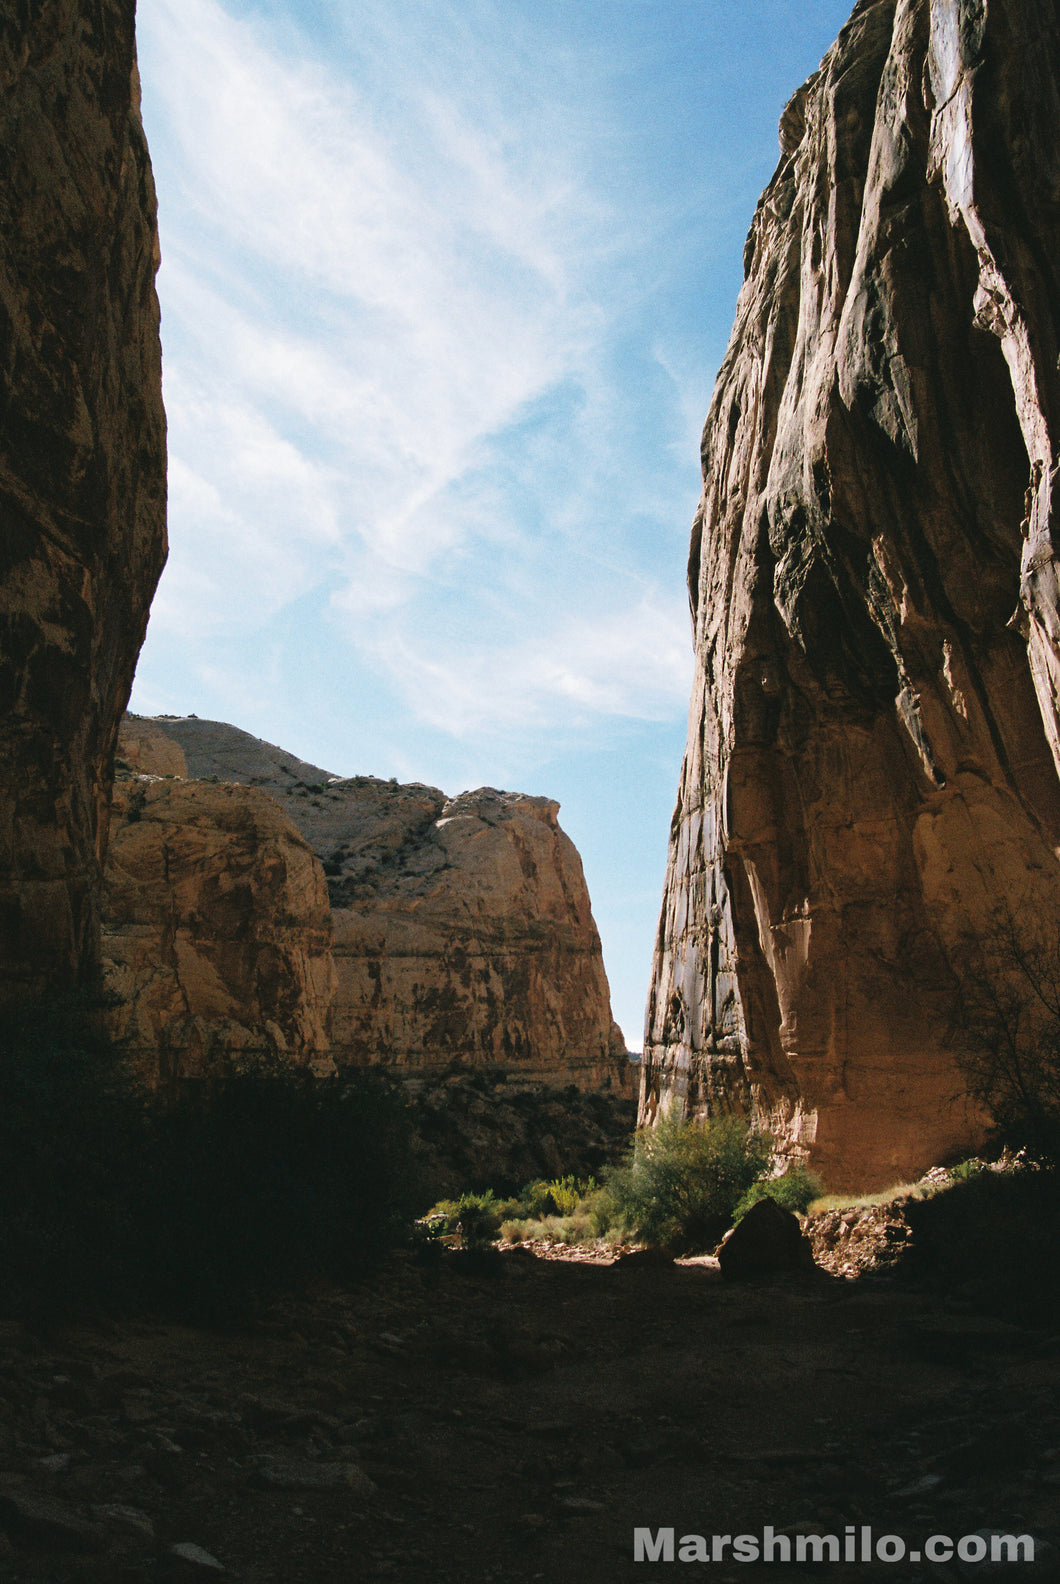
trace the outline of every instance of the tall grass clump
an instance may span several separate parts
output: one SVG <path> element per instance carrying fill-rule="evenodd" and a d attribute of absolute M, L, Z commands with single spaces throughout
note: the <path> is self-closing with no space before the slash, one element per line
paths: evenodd
<path fill-rule="evenodd" d="M 613 1211 L 613 1220 L 644 1241 L 680 1252 L 700 1251 L 717 1243 L 732 1222 L 738 1201 L 766 1169 L 772 1151 L 769 1137 L 752 1131 L 744 1120 L 733 1117 L 712 1118 L 701 1124 L 670 1115 L 636 1134 L 629 1163 L 605 1174 L 605 1191 Z"/>

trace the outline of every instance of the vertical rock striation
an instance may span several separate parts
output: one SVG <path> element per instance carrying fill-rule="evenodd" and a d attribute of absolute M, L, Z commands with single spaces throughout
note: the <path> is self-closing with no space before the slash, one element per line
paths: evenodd
<path fill-rule="evenodd" d="M 812 1156 L 832 1186 L 868 1185 L 914 1171 L 973 1137 L 977 1121 L 958 1103 L 951 1034 L 954 974 L 966 932 L 987 932 L 1001 904 L 1055 914 L 1059 904 L 1060 612 L 1053 512 L 1060 436 L 1060 20 L 1053 0 L 862 0 L 818 71 L 790 102 L 781 121 L 781 161 L 751 224 L 735 326 L 703 434 L 703 493 L 693 530 L 688 574 L 698 662 L 647 1017 L 642 1117 L 669 1105 L 747 1109 Z"/>
<path fill-rule="evenodd" d="M 0 492 L 0 1003 L 75 984 L 93 969 L 98 953 L 100 875 L 114 744 L 165 551 L 165 449 L 155 275 L 158 259 L 154 190 L 139 111 L 132 0 L 15 0 L 0 18 Z"/>

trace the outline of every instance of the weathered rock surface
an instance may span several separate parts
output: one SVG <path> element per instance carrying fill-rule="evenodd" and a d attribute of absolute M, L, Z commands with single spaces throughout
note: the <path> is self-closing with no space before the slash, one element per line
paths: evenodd
<path fill-rule="evenodd" d="M 129 771 L 158 778 L 173 777 L 188 779 L 189 775 L 186 759 L 178 743 L 164 733 L 152 719 L 126 714 L 121 723 L 115 764 L 118 774 Z"/>
<path fill-rule="evenodd" d="M 322 861 L 331 899 L 337 984 L 331 1023 L 332 1051 L 338 1064 L 385 1064 L 406 1077 L 434 1078 L 452 1066 L 501 1069 L 512 1079 L 589 1089 L 628 1082 L 624 1043 L 611 1018 L 608 984 L 578 852 L 557 824 L 557 803 L 484 788 L 450 800 L 438 789 L 361 777 L 342 779 L 223 723 L 163 717 L 147 722 L 131 716 L 123 743 L 161 733 L 182 750 L 190 776 L 257 786 L 277 801 Z"/>
<path fill-rule="evenodd" d="M 697 665 L 647 1022 L 642 1116 L 670 1104 L 750 1110 L 815 1162 L 829 1186 L 871 1186 L 906 1178 L 975 1139 L 979 1121 L 951 1099 L 960 1089 L 951 1036 L 955 978 L 966 933 L 987 933 L 1002 904 L 1054 918 L 1060 901 L 1059 598 L 1053 513 L 1060 411 L 1060 100 L 1060 24 L 1050 0 L 862 0 L 819 70 L 791 101 L 781 122 L 782 159 L 753 219 L 736 322 L 703 435 L 704 492 L 693 530 L 689 570 Z"/>
<path fill-rule="evenodd" d="M 253 788 L 138 776 L 119 780 L 115 789 L 103 928 L 104 983 L 122 999 L 114 1017 L 115 1032 L 129 1040 L 131 1050 L 150 1079 L 198 1076 L 230 1054 L 267 1052 L 329 1070 L 329 1012 L 334 987 L 330 914 L 323 871 L 307 844 L 269 795 Z"/>
<path fill-rule="evenodd" d="M 10 1001 L 73 985 L 91 971 L 98 952 L 100 872 L 114 743 L 165 552 L 165 448 L 155 274 L 158 258 L 154 192 L 139 110 L 132 0 L 47 0 L 33 7 L 8 7 L 0 24 L 0 322 L 0 517 L 0 751 L 4 769 L 0 813 L 0 1000 Z"/>

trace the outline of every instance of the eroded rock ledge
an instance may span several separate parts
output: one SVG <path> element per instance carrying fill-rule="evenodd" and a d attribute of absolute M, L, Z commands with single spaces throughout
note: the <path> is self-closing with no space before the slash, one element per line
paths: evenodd
<path fill-rule="evenodd" d="M 1057 367 L 1060 302 L 1060 35 L 1055 4 L 1036 0 L 862 0 L 819 70 L 790 102 L 781 124 L 781 161 L 751 225 L 736 323 L 703 434 L 704 491 L 692 534 L 689 574 L 697 666 L 647 1021 L 642 1116 L 662 1105 L 750 1110 L 813 1159 L 831 1186 L 868 1186 L 908 1177 L 974 1139 L 978 1123 L 960 1103 L 951 1032 L 955 977 L 966 932 L 988 932 L 1000 905 L 1055 918 L 1060 899 L 1058 584 L 1053 513 L 1060 389 Z"/>

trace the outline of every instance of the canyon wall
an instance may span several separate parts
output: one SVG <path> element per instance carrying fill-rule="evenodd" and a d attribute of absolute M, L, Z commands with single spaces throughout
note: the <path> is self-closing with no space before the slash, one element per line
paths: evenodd
<path fill-rule="evenodd" d="M 453 1069 L 492 1070 L 515 1082 L 594 1089 L 629 1085 L 624 1043 L 612 1017 L 601 948 L 577 851 L 558 825 L 556 802 L 484 788 L 450 800 L 439 789 L 362 777 L 342 779 L 223 723 L 184 718 L 126 719 L 120 753 L 131 769 L 156 776 L 187 774 L 192 780 L 159 783 L 168 792 L 149 791 L 146 815 L 163 798 L 167 819 L 212 793 L 237 802 L 252 794 L 285 815 L 322 863 L 330 896 L 335 988 L 330 1011 L 330 1051 L 339 1065 L 384 1065 L 406 1078 L 434 1079 Z M 147 841 L 157 851 L 163 831 L 129 833 L 123 824 L 115 837 L 108 945 L 115 958 L 125 949 L 121 870 L 129 842 Z M 244 894 L 249 917 L 257 917 L 259 902 L 252 887 Z M 151 954 L 143 945 L 136 949 L 145 963 Z"/>
<path fill-rule="evenodd" d="M 1000 911 L 1055 920 L 1060 900 L 1058 585 L 1053 520 L 1060 399 L 1060 25 L 1053 0 L 862 0 L 818 71 L 790 102 L 781 121 L 781 161 L 752 221 L 734 330 L 703 433 L 703 489 L 688 562 L 697 667 L 646 1024 L 642 1119 L 669 1108 L 748 1111 L 773 1128 L 794 1153 L 809 1153 L 831 1187 L 868 1187 L 908 1175 L 975 1140 L 982 1122 L 961 1102 L 953 1005 L 970 938 L 989 934 Z"/>
<path fill-rule="evenodd" d="M 0 22 L 0 397 L 0 751 L 4 768 L 0 810 L 0 1004 L 74 986 L 91 975 L 98 957 L 100 868 L 105 846 L 112 755 L 152 597 L 165 556 L 165 440 L 154 273 L 158 263 L 155 198 L 140 117 L 134 46 L 134 0 L 44 0 Z"/>

